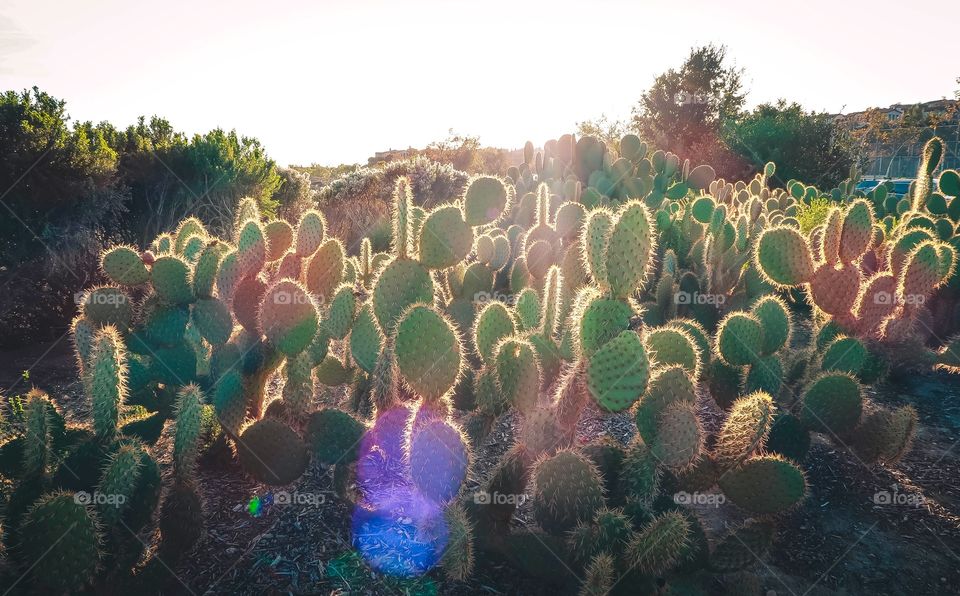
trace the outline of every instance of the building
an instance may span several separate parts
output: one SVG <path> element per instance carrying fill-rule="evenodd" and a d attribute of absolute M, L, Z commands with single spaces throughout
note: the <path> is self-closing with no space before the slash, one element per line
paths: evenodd
<path fill-rule="evenodd" d="M 848 130 L 863 143 L 867 161 L 863 176 L 869 178 L 914 178 L 918 169 L 923 146 L 934 134 L 943 139 L 946 145 L 941 169 L 960 169 L 960 101 L 943 99 L 916 104 L 895 104 L 885 108 L 875 108 L 859 112 L 834 116 L 834 121 Z"/>

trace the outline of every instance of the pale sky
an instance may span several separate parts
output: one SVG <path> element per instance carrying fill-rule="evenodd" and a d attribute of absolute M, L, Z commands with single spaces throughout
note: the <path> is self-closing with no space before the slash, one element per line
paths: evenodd
<path fill-rule="evenodd" d="M 959 12 L 954 1 L 898 2 L 859 0 L 822 0 L 782 2 L 703 0 L 645 2 L 589 1 L 427 1 L 183 0 L 139 1 L 135 0 L 4 0 L 0 5 L 0 89 L 40 88 L 67 101 L 69 114 L 78 120 L 106 120 L 125 127 L 141 115 L 164 115 L 177 129 L 193 133 L 221 127 L 259 138 L 279 164 L 362 162 L 376 150 L 423 146 L 446 135 L 448 129 L 479 136 L 483 144 L 512 148 L 532 139 L 536 144 L 573 130 L 576 122 L 605 114 L 622 119 L 659 72 L 682 63 L 691 46 L 711 42 L 728 45 L 728 55 L 747 71 L 748 102 L 754 104 L 786 97 L 812 109 L 834 112 L 952 97 L 960 71 L 960 49 L 950 32 Z"/>

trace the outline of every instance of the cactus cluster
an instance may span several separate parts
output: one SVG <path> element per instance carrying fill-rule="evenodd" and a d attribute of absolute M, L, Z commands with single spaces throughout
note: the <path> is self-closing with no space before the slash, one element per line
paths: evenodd
<path fill-rule="evenodd" d="M 219 236 L 191 217 L 144 249 L 119 245 L 103 252 L 100 266 L 108 283 L 88 290 L 71 330 L 92 424 L 70 429 L 49 398 L 35 391 L 26 402 L 23 433 L 0 448 L 2 472 L 19 480 L 6 510 L 4 539 L 10 547 L 31 533 L 30 549 L 55 547 L 63 562 L 35 577 L 38 586 L 59 591 L 94 580 L 101 560 L 132 570 L 141 553 L 117 524 L 145 526 L 159 504 L 160 545 L 155 556 L 175 561 L 201 538 L 204 507 L 195 469 L 208 434 L 231 446 L 242 470 L 259 483 L 282 486 L 296 481 L 312 463 L 331 467 L 336 492 L 352 509 L 353 545 L 362 557 L 330 565 L 340 570 L 363 564 L 393 575 L 419 576 L 438 564 L 454 581 L 469 576 L 479 553 L 493 550 L 535 576 L 557 582 L 556 552 L 583 580 L 582 593 L 694 592 L 710 571 L 739 586 L 755 585 L 748 566 L 770 549 L 778 518 L 803 502 L 811 482 L 801 467 L 815 432 L 867 462 L 894 463 L 909 449 L 918 418 L 911 406 L 890 410 L 868 398 L 865 388 L 884 379 L 891 350 L 913 345 L 923 364 L 960 370 L 951 345 L 936 353 L 925 328 L 954 313 L 960 176 L 947 170 L 934 190 L 931 176 L 941 157 L 932 140 L 909 198 L 895 198 L 884 185 L 866 194 L 856 190 L 857 173 L 828 194 L 795 180 L 775 189 L 772 162 L 749 181 L 725 182 L 710 168 L 649 147 L 633 134 L 611 148 L 595 138 L 564 135 L 537 150 L 528 142 L 522 162 L 500 176 L 476 176 L 459 195 L 428 208 L 415 204 L 408 179 L 398 178 L 391 204 L 392 245 L 377 254 L 368 238 L 354 248 L 329 235 L 323 214 L 311 209 L 294 222 L 262 219 L 255 201 L 241 200 L 232 227 Z M 715 538 L 675 494 L 722 494 L 751 521 Z M 493 469 L 476 476 L 478 493 L 463 490 L 474 477 L 473 450 L 490 445 L 489 433 L 501 416 L 513 416 L 518 432 Z M 578 424 L 585 415 L 631 417 L 637 430 L 626 444 L 608 437 L 578 442 Z M 163 432 L 172 433 L 173 475 L 164 488 L 151 447 Z M 121 507 L 77 506 L 71 494 L 96 489 L 129 497 Z M 811 201 L 825 198 L 834 204 L 823 222 L 804 233 L 799 222 Z M 528 494 L 536 527 L 518 528 L 510 522 Z M 48 544 L 64 524 L 83 528 L 64 544 Z M 793 331 L 798 316 L 814 320 L 812 338 Z M 149 563 L 137 574 L 147 578 L 160 567 Z"/>

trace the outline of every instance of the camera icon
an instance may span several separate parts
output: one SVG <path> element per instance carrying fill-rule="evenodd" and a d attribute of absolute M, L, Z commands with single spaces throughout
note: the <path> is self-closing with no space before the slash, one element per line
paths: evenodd
<path fill-rule="evenodd" d="M 84 506 L 88 505 L 92 502 L 92 498 L 91 494 L 85 491 L 79 491 L 74 494 L 74 501 L 76 504 Z"/>
<path fill-rule="evenodd" d="M 292 499 L 290 493 L 286 491 L 278 491 L 273 494 L 273 503 L 277 505 L 288 505 L 292 503 Z"/>
<path fill-rule="evenodd" d="M 292 300 L 292 295 L 288 292 L 278 292 L 274 294 L 274 303 L 280 305 L 286 305 L 291 304 Z"/>
<path fill-rule="evenodd" d="M 880 305 L 889 305 L 893 304 L 893 297 L 891 293 L 885 291 L 881 291 L 874 294 L 873 300 L 875 304 Z"/>
<path fill-rule="evenodd" d="M 690 305 L 692 302 L 692 297 L 690 293 L 682 291 L 675 293 L 674 297 L 676 305 Z"/>
<path fill-rule="evenodd" d="M 475 504 L 482 505 L 486 505 L 491 503 L 491 497 L 489 493 L 485 491 L 480 491 L 474 494 L 474 500 Z"/>

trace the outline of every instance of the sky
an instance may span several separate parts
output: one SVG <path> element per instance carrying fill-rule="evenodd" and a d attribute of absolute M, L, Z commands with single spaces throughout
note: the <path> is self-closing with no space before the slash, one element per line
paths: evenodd
<path fill-rule="evenodd" d="M 258 137 L 278 164 L 362 163 L 377 150 L 423 146 L 446 136 L 449 129 L 479 137 L 483 145 L 516 148 L 529 139 L 536 144 L 574 130 L 576 122 L 597 117 L 628 118 L 632 106 L 660 72 L 680 65 L 693 45 L 724 43 L 735 64 L 745 69 L 749 105 L 785 98 L 830 113 L 951 97 L 960 84 L 960 50 L 945 23 L 956 21 L 957 9 L 952 1 L 816 0 L 801 2 L 694 0 L 665 2 L 593 0 L 583 2 L 420 0 L 383 2 L 370 0 L 305 1 L 135 0 L 4 0 L 0 5 L 0 90 L 38 87 L 64 100 L 74 120 L 109 121 L 124 128 L 141 115 L 167 117 L 177 129 L 193 134 L 219 127 Z"/>

